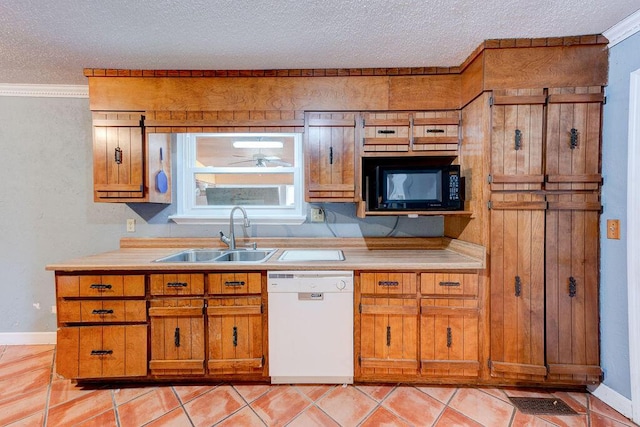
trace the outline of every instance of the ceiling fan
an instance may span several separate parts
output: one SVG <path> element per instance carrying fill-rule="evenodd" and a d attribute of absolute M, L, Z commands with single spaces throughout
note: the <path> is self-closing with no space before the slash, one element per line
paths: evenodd
<path fill-rule="evenodd" d="M 245 160 L 229 163 L 230 165 L 244 163 L 253 163 L 257 167 L 266 167 L 270 164 L 277 166 L 283 166 L 288 167 L 293 166 L 289 163 L 281 160 L 281 158 L 277 156 L 270 156 L 260 152 L 252 154 L 251 158 L 246 158 Z M 246 157 L 244 156 L 234 155 L 234 157 Z"/>

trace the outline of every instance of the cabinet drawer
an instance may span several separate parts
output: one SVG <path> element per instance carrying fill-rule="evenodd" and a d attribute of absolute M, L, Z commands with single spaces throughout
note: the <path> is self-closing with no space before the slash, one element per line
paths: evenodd
<path fill-rule="evenodd" d="M 56 279 L 58 297 L 112 297 L 135 296 L 145 296 L 145 275 L 97 275 L 77 276 L 73 276 L 57 276 Z"/>
<path fill-rule="evenodd" d="M 458 111 L 432 111 L 430 112 L 417 112 L 413 114 L 413 151 L 457 151 L 459 142 L 459 123 L 460 119 Z"/>
<path fill-rule="evenodd" d="M 150 293 L 155 296 L 162 295 L 168 296 L 189 295 L 204 295 L 204 274 L 152 274 L 150 277 Z"/>
<path fill-rule="evenodd" d="M 380 272 L 374 273 L 360 273 L 360 288 L 362 294 L 378 294 L 382 295 L 405 294 L 415 296 L 417 289 L 417 273 L 402 273 Z"/>
<path fill-rule="evenodd" d="M 391 152 L 400 151 L 408 151 L 410 140 L 410 118 L 409 113 L 366 113 L 363 115 L 364 127 L 364 151 L 387 151 Z"/>
<path fill-rule="evenodd" d="M 260 294 L 262 290 L 262 277 L 261 273 L 210 273 L 208 277 L 209 294 Z"/>
<path fill-rule="evenodd" d="M 90 326 L 68 327 L 58 328 L 57 336 L 56 372 L 66 378 L 89 378 L 128 377 L 147 376 L 147 325 L 114 325 L 112 326 Z"/>
<path fill-rule="evenodd" d="M 423 296 L 438 297 L 444 297 L 477 298 L 478 294 L 478 274 L 472 273 L 421 273 L 420 282 L 420 291 Z"/>
<path fill-rule="evenodd" d="M 143 300 L 89 300 L 85 301 L 73 300 L 59 300 L 58 305 L 58 322 L 62 323 L 75 322 L 96 323 L 119 322 L 146 322 L 146 302 Z"/>

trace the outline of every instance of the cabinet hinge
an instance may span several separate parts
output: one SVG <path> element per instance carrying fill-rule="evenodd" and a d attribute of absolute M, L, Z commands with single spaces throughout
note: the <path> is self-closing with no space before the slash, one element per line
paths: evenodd
<path fill-rule="evenodd" d="M 493 202 L 489 201 L 488 200 L 487 205 L 488 210 L 491 210 L 492 208 L 492 203 Z"/>
<path fill-rule="evenodd" d="M 489 174 L 487 178 L 487 182 L 490 184 L 492 183 L 492 179 L 493 179 L 491 174 Z"/>
<path fill-rule="evenodd" d="M 493 96 L 490 96 L 489 101 L 489 106 L 493 106 L 494 104 L 494 100 Z"/>

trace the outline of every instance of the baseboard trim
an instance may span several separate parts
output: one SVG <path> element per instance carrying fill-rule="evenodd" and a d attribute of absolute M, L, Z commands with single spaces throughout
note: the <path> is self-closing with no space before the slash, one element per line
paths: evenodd
<path fill-rule="evenodd" d="M 0 345 L 33 345 L 56 344 L 56 332 L 32 332 L 28 333 L 0 333 Z"/>
<path fill-rule="evenodd" d="M 596 387 L 589 387 L 589 392 L 596 397 L 626 417 L 631 419 L 633 415 L 633 408 L 632 401 L 604 384 L 601 384 Z"/>

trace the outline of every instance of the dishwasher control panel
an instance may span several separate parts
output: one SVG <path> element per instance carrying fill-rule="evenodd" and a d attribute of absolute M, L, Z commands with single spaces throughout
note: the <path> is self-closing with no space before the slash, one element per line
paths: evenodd
<path fill-rule="evenodd" d="M 278 271 L 268 272 L 267 283 L 269 293 L 276 292 L 305 292 L 310 293 L 333 292 L 339 292 L 352 293 L 354 289 L 353 271 L 308 271 Z"/>

